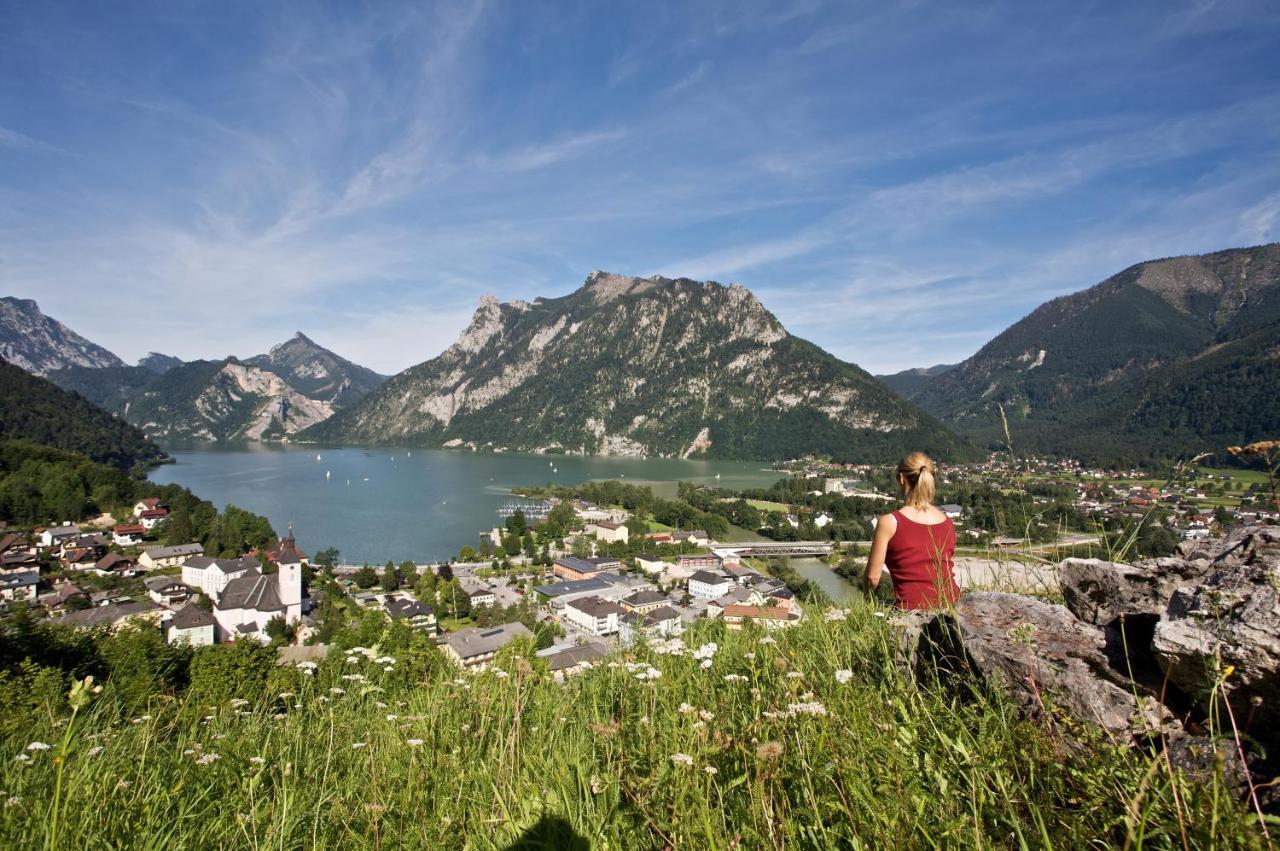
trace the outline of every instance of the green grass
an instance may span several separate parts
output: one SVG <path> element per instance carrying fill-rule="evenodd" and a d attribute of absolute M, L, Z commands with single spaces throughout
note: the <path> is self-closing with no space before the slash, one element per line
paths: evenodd
<path fill-rule="evenodd" d="M 430 646 L 389 666 L 336 652 L 310 677 L 295 667 L 276 669 L 263 693 L 246 706 L 208 705 L 188 696 L 155 696 L 144 713 L 122 715 L 110 687 L 80 714 L 62 754 L 67 715 L 42 715 L 0 745 L 0 848 L 40 848 L 49 834 L 58 756 L 65 758 L 59 848 L 505 848 L 532 829 L 555 836 L 545 847 L 647 848 L 1183 847 L 1183 828 L 1190 847 L 1256 847 L 1263 843 L 1245 813 L 1221 788 L 1170 776 L 1161 760 L 1099 741 L 1085 757 L 1070 757 L 1047 727 L 1021 719 L 998 694 L 969 699 L 905 679 L 893 662 L 894 636 L 881 618 L 859 605 L 842 622 L 813 617 L 767 644 L 750 633 L 721 634 L 715 623 L 686 638 L 691 649 L 706 639 L 720 642 L 709 670 L 692 658 L 639 650 L 558 685 L 536 665 L 504 659 L 499 674 L 462 675 L 447 666 Z M 32 740 L 52 743 L 53 750 L 26 750 Z M 657 679 L 637 679 L 652 666 Z"/>
<path fill-rule="evenodd" d="M 789 513 L 791 508 L 787 505 L 780 502 L 754 499 L 750 499 L 745 501 L 751 506 L 759 510 L 768 512 Z"/>

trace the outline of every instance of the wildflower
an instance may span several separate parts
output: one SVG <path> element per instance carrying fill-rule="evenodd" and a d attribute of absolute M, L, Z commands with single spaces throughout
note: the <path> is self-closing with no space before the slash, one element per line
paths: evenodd
<path fill-rule="evenodd" d="M 317 667 L 317 663 L 310 661 L 302 661 L 297 663 L 296 662 L 296 667 L 302 670 L 310 672 L 314 672 Z"/>
<path fill-rule="evenodd" d="M 394 714 L 387 714 L 385 719 L 389 722 L 393 722 L 398 719 L 398 715 Z"/>
<path fill-rule="evenodd" d="M 794 671 L 789 671 L 786 675 L 787 678 L 792 679 L 800 679 L 804 677 L 804 675 L 802 672 Z"/>
<path fill-rule="evenodd" d="M 25 748 L 29 751 L 45 751 L 50 749 L 50 745 L 39 741 L 33 741 Z"/>
<path fill-rule="evenodd" d="M 875 611 L 877 612 L 873 612 L 873 615 L 880 618 L 884 618 L 885 617 L 885 613 L 880 611 Z"/>
<path fill-rule="evenodd" d="M 700 710 L 698 714 L 702 721 L 710 721 L 715 717 L 714 713 L 707 710 Z"/>
<path fill-rule="evenodd" d="M 772 761 L 778 759 L 784 752 L 784 747 L 782 743 L 774 741 L 769 741 L 760 744 L 756 749 L 757 758 L 767 761 Z"/>
<path fill-rule="evenodd" d="M 494 675 L 499 678 L 506 678 L 510 676 L 505 670 L 499 669 L 494 669 L 493 672 Z"/>
<path fill-rule="evenodd" d="M 248 760 L 251 764 L 260 766 L 265 764 L 266 760 L 260 756 L 253 756 Z"/>
<path fill-rule="evenodd" d="M 753 652 L 747 652 L 743 654 L 744 659 L 751 661 L 754 661 L 756 658 L 756 654 Z"/>
<path fill-rule="evenodd" d="M 25 753 L 21 753 L 16 756 L 16 759 L 18 762 L 27 763 L 31 762 L 31 757 Z"/>
<path fill-rule="evenodd" d="M 342 695 L 346 693 L 345 690 L 340 687 L 331 687 L 329 690 L 330 693 L 337 695 Z"/>
<path fill-rule="evenodd" d="M 14 795 L 9 797 L 5 800 L 5 807 L 10 808 L 15 807 L 21 804 L 23 800 L 21 796 Z"/>
<path fill-rule="evenodd" d="M 367 746 L 367 742 L 355 742 L 350 746 L 355 749 L 363 748 Z"/>
<path fill-rule="evenodd" d="M 115 788 L 118 790 L 124 790 L 130 788 L 132 784 L 132 781 L 124 780 L 123 779 L 118 781 Z"/>
<path fill-rule="evenodd" d="M 687 754 L 681 753 L 677 753 L 671 756 L 671 759 L 674 763 L 689 766 L 693 766 L 693 758 Z"/>
<path fill-rule="evenodd" d="M 691 714 L 695 712 L 696 708 L 686 702 L 682 702 L 677 711 L 683 714 Z"/>
<path fill-rule="evenodd" d="M 283 713 L 277 713 L 272 716 L 273 720 L 282 720 L 288 718 L 287 714 Z"/>
<path fill-rule="evenodd" d="M 846 620 L 848 613 L 848 609 L 830 609 L 825 614 L 825 620 L 829 622 L 841 622 Z"/>
<path fill-rule="evenodd" d="M 714 656 L 718 649 L 718 645 L 714 642 L 709 642 L 699 647 L 693 654 L 693 658 L 698 659 L 709 659 Z"/>
<path fill-rule="evenodd" d="M 209 765 L 221 758 L 217 753 L 206 753 L 196 759 L 196 763 L 200 765 Z"/>
<path fill-rule="evenodd" d="M 102 752 L 103 748 L 102 746 L 95 746 L 91 748 L 86 752 L 86 756 L 92 757 L 97 755 Z"/>
<path fill-rule="evenodd" d="M 835 671 L 834 676 L 838 684 L 848 684 L 853 678 L 853 674 L 851 670 L 843 669 Z"/>
<path fill-rule="evenodd" d="M 354 664 L 358 661 L 356 657 L 352 656 L 348 656 L 345 660 L 348 664 Z"/>
<path fill-rule="evenodd" d="M 283 700 L 287 700 L 295 696 L 292 692 L 285 691 L 287 692 L 282 692 L 278 695 L 279 699 Z"/>
<path fill-rule="evenodd" d="M 592 774 L 589 783 L 592 794 L 598 795 L 605 790 L 605 784 L 597 775 Z"/>
<path fill-rule="evenodd" d="M 185 756 L 191 756 L 195 754 L 195 749 L 184 749 L 183 754 Z"/>
<path fill-rule="evenodd" d="M 696 730 L 700 730 L 706 727 L 706 723 L 700 720 L 693 723 L 692 728 Z"/>
<path fill-rule="evenodd" d="M 388 665 L 383 668 L 384 672 L 391 672 L 394 670 L 393 666 Z"/>
<path fill-rule="evenodd" d="M 412 747 L 417 747 L 421 746 L 424 742 L 424 740 L 419 738 L 411 738 L 406 741 Z"/>
<path fill-rule="evenodd" d="M 713 766 L 704 766 L 703 771 L 709 775 L 714 775 L 718 773 L 718 769 Z"/>
<path fill-rule="evenodd" d="M 355 674 L 347 674 L 340 677 L 345 681 L 362 682 L 366 680 L 365 676 L 357 673 Z"/>
<path fill-rule="evenodd" d="M 771 636 L 765 636 L 760 638 L 758 643 L 762 645 L 772 645 L 776 644 L 776 640 Z"/>
<path fill-rule="evenodd" d="M 744 682 L 748 680 L 747 676 L 739 674 L 728 674 L 723 677 L 724 681 L 733 682 Z"/>
<path fill-rule="evenodd" d="M 389 705 L 381 701 L 376 701 L 375 706 L 379 709 L 386 709 Z"/>
<path fill-rule="evenodd" d="M 230 701 L 230 705 L 234 708 L 237 708 L 245 706 L 249 704 L 248 700 L 240 698 L 237 698 Z"/>
<path fill-rule="evenodd" d="M 317 701 L 326 703 L 330 700 L 329 699 L 326 695 L 321 695 L 317 697 Z"/>
<path fill-rule="evenodd" d="M 386 665 L 391 665 L 395 664 L 396 660 L 394 657 L 387 656 L 383 656 L 376 659 L 375 662 L 379 664 Z"/>
<path fill-rule="evenodd" d="M 805 714 L 817 716 L 827 716 L 827 711 L 824 705 L 818 702 L 789 704 L 787 710 L 792 716 Z"/>
<path fill-rule="evenodd" d="M 708 658 L 703 660 L 700 664 L 700 666 L 703 670 L 708 669 L 712 666 L 712 660 Z"/>

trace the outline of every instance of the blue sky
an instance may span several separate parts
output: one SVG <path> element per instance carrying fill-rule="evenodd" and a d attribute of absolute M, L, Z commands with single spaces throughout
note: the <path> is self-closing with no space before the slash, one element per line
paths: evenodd
<path fill-rule="evenodd" d="M 1046 298 L 1086 287 L 1138 260 L 1280 240 L 1280 7 L 1273 3 L 637 2 L 34 3 L 0 0 L 0 293 L 36 298 L 47 312 L 130 360 L 154 349 L 187 358 L 256 354 L 300 329 L 341 354 L 388 373 L 427 359 L 451 344 L 484 292 L 508 299 L 567 294 L 593 269 L 743 282 L 795 333 L 875 372 L 960 360 Z"/>

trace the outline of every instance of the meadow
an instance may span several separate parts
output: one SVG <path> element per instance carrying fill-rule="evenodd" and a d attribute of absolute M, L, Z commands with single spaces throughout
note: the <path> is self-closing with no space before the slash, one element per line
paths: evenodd
<path fill-rule="evenodd" d="M 1170 771 L 1164 759 L 1101 740 L 1076 756 L 1056 736 L 1059 728 L 1019 718 L 998 693 L 955 691 L 912 679 L 895 664 L 897 637 L 881 612 L 860 601 L 850 609 L 816 613 L 785 633 L 729 632 L 710 622 L 677 639 L 635 648 L 559 684 L 521 645 L 507 648 L 489 670 L 471 675 L 449 666 L 430 642 L 391 626 L 352 631 L 320 662 L 278 666 L 267 648 L 209 648 L 194 652 L 188 680 L 179 686 L 143 682 L 153 658 L 133 659 L 103 681 L 73 681 L 49 669 L 33 673 L 21 699 L 5 697 L 0 760 L 0 848 L 598 848 L 1150 848 L 1266 847 L 1259 825 L 1217 780 L 1197 782 Z"/>

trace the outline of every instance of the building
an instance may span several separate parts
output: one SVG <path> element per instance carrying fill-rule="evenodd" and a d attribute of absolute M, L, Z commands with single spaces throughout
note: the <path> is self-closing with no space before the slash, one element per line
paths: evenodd
<path fill-rule="evenodd" d="M 166 639 L 169 644 L 185 643 L 193 647 L 212 645 L 216 642 L 215 620 L 212 613 L 189 603 L 176 611 L 166 625 Z"/>
<path fill-rule="evenodd" d="M 690 576 L 688 582 L 688 592 L 693 597 L 706 600 L 714 600 L 724 595 L 733 587 L 734 581 L 725 575 L 704 570 L 699 570 Z"/>
<path fill-rule="evenodd" d="M 534 591 L 540 598 L 542 602 L 549 603 L 557 600 L 562 601 L 609 591 L 613 589 L 612 584 L 605 580 L 597 577 L 593 577 L 589 579 L 577 580 L 568 580 L 547 585 L 535 586 Z"/>
<path fill-rule="evenodd" d="M 138 563 L 135 559 L 115 553 L 109 553 L 94 563 L 93 572 L 100 576 L 115 575 L 125 577 L 132 577 L 139 573 Z"/>
<path fill-rule="evenodd" d="M 496 604 L 496 596 L 491 588 L 481 585 L 475 585 L 464 583 L 463 587 L 468 596 L 471 607 L 486 606 L 491 606 Z"/>
<path fill-rule="evenodd" d="M 41 547 L 48 548 L 60 549 L 64 541 L 80 536 L 80 529 L 76 526 L 68 524 L 57 526 L 37 531 L 37 541 Z"/>
<path fill-rule="evenodd" d="M 691 530 L 689 531 L 680 531 L 673 534 L 672 539 L 674 543 L 688 543 L 697 546 L 707 546 L 710 542 L 710 536 L 703 530 Z"/>
<path fill-rule="evenodd" d="M 618 603 L 628 612 L 636 612 L 644 614 L 668 604 L 670 600 L 667 596 L 655 590 L 641 590 L 621 599 Z"/>
<path fill-rule="evenodd" d="M 834 519 L 829 513 L 824 511 L 818 513 L 814 518 L 813 523 L 818 528 L 824 528 L 832 523 Z"/>
<path fill-rule="evenodd" d="M 143 582 L 149 597 L 156 603 L 172 609 L 190 601 L 191 593 L 187 585 L 170 576 L 153 576 L 145 578 Z"/>
<path fill-rule="evenodd" d="M 605 649 L 595 644 L 560 644 L 537 651 L 536 656 L 547 661 L 550 670 L 557 681 L 561 681 L 568 676 L 586 669 L 607 656 Z"/>
<path fill-rule="evenodd" d="M 140 522 L 133 524 L 119 524 L 114 526 L 112 530 L 112 542 L 118 546 L 134 546 L 141 543 L 146 530 Z"/>
<path fill-rule="evenodd" d="M 623 646 L 630 646 L 643 638 L 664 638 L 679 635 L 683 632 L 683 624 L 679 613 L 669 606 L 661 606 L 646 613 L 630 612 L 622 617 L 620 621 L 619 640 Z"/>
<path fill-rule="evenodd" d="M 165 610 L 148 601 L 113 604 L 94 607 L 66 614 L 54 620 L 56 624 L 70 626 L 74 628 L 91 628 L 101 626 L 108 626 L 114 631 L 130 623 L 157 625 Z"/>
<path fill-rule="evenodd" d="M 599 564 L 595 561 L 571 556 L 565 556 L 556 559 L 553 565 L 553 575 L 568 581 L 583 580 L 594 577 L 601 573 L 606 572 L 608 568 Z"/>
<path fill-rule="evenodd" d="M 769 629 L 785 628 L 799 622 L 801 618 L 800 612 L 791 607 L 760 605 L 753 605 L 749 603 L 731 603 L 724 606 L 721 613 L 727 628 L 734 630 L 742 629 L 745 624 L 753 622 Z"/>
<path fill-rule="evenodd" d="M 563 620 L 583 631 L 595 636 L 611 635 L 619 631 L 619 618 L 627 612 L 616 603 L 597 596 L 589 596 L 566 602 L 564 609 Z"/>
<path fill-rule="evenodd" d="M 657 556 L 645 555 L 637 555 L 634 560 L 637 568 L 647 574 L 656 576 L 661 574 L 668 564 Z"/>
<path fill-rule="evenodd" d="M 149 497 L 141 500 L 133 505 L 132 513 L 135 518 L 140 518 L 144 512 L 154 510 L 160 508 L 160 502 L 159 498 L 153 497 Z"/>
<path fill-rule="evenodd" d="M 199 542 L 172 546 L 160 546 L 145 548 L 138 559 L 139 566 L 146 570 L 154 570 L 163 568 L 180 566 L 189 558 L 193 556 L 202 556 L 203 548 Z"/>
<path fill-rule="evenodd" d="M 938 507 L 946 516 L 954 521 L 963 518 L 963 508 L 956 504 L 946 504 L 938 506 Z"/>
<path fill-rule="evenodd" d="M 685 555 L 679 556 L 677 566 L 683 570 L 694 571 L 701 569 L 716 569 L 720 568 L 722 564 L 722 560 L 720 556 L 713 554 L 698 554 L 696 555 Z"/>
<path fill-rule="evenodd" d="M 278 573 L 266 575 L 257 568 L 241 573 L 227 582 L 215 599 L 213 614 L 216 624 L 218 641 L 233 640 L 242 637 L 251 637 L 264 642 L 269 640 L 265 630 L 272 619 L 279 618 L 287 624 L 301 621 L 303 592 L 301 562 L 286 562 L 279 565 Z"/>
<path fill-rule="evenodd" d="M 447 656 L 462 667 L 473 667 L 485 664 L 494 659 L 499 651 L 512 641 L 521 638 L 533 639 L 533 635 L 522 623 L 511 623 L 486 629 L 474 628 L 467 628 L 452 634 L 446 639 L 443 648 Z"/>
<path fill-rule="evenodd" d="M 0 599 L 13 602 L 35 600 L 39 583 L 39 573 L 35 571 L 17 571 L 0 574 Z"/>
<path fill-rule="evenodd" d="M 198 555 L 186 559 L 182 566 L 181 581 L 185 584 L 200 590 L 211 600 L 217 601 L 228 584 L 233 580 L 254 571 L 260 572 L 259 561 L 246 555 L 236 559 L 215 559 Z"/>
<path fill-rule="evenodd" d="M 589 534 L 594 534 L 598 541 L 605 543 L 627 543 L 630 532 L 624 523 L 603 520 L 587 525 L 585 531 Z"/>
<path fill-rule="evenodd" d="M 154 529 L 168 519 L 168 510 L 163 508 L 156 508 L 143 511 L 138 517 L 140 524 L 148 531 Z"/>
<path fill-rule="evenodd" d="M 438 632 L 437 617 L 432 607 L 408 596 L 394 596 L 383 601 L 382 608 L 393 620 L 402 621 L 416 631 L 421 631 L 433 636 Z"/>
<path fill-rule="evenodd" d="M 39 598 L 40 603 L 51 614 L 64 612 L 68 610 L 70 602 L 74 599 L 79 601 L 78 608 L 87 608 L 90 604 L 88 594 L 76 585 L 68 581 L 64 581 L 56 585 L 53 592 L 44 595 Z"/>

